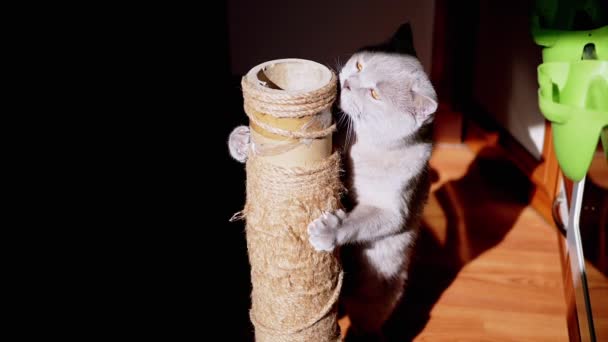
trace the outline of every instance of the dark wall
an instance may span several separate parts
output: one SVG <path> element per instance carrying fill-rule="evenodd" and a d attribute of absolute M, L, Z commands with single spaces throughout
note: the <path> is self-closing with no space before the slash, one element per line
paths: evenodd
<path fill-rule="evenodd" d="M 365 45 L 382 41 L 390 36 L 403 21 L 411 21 L 417 53 L 427 72 L 430 72 L 434 10 L 434 0 L 414 1 L 402 1 L 310 0 L 306 1 L 262 0 L 253 1 L 241 0 L 228 0 L 231 59 L 231 69 L 234 75 L 243 75 L 253 66 L 269 60 L 281 58 L 301 58 L 314 60 L 335 68 L 338 58 L 343 62 L 355 50 Z"/>
<path fill-rule="evenodd" d="M 536 69 L 542 61 L 541 48 L 534 43 L 530 30 L 530 2 L 526 0 L 515 0 L 508 2 L 480 2 L 480 19 L 474 69 L 474 98 L 481 106 L 534 156 L 539 158 L 544 144 L 545 121 L 539 109 L 537 95 L 538 86 Z"/>

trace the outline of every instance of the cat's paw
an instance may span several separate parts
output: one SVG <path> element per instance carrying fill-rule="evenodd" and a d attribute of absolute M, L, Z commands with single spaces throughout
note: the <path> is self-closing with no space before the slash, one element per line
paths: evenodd
<path fill-rule="evenodd" d="M 318 218 L 311 222 L 308 226 L 309 241 L 315 250 L 320 251 L 326 251 L 331 252 L 336 246 L 336 241 L 337 231 L 342 221 L 346 217 L 346 213 L 341 209 L 333 213 L 325 213 Z"/>
<path fill-rule="evenodd" d="M 250 128 L 247 126 L 237 126 L 230 134 L 228 143 L 229 147 L 230 155 L 236 160 L 243 163 L 247 160 L 248 152 L 250 141 Z"/>

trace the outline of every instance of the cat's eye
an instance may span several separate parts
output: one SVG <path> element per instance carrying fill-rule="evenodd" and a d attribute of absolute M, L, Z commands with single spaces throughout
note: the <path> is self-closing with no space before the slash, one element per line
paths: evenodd
<path fill-rule="evenodd" d="M 379 94 L 378 93 L 375 89 L 371 89 L 370 94 L 371 92 L 371 95 L 374 99 L 379 100 L 380 98 Z"/>
<path fill-rule="evenodd" d="M 361 71 L 363 67 L 361 63 L 359 62 L 357 62 L 356 65 L 356 67 L 359 72 Z"/>

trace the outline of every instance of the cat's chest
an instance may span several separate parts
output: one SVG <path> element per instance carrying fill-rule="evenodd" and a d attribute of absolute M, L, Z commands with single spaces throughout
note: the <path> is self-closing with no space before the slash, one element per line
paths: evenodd
<path fill-rule="evenodd" d="M 425 155 L 424 150 L 420 148 L 412 147 L 407 149 L 392 151 L 386 151 L 374 149 L 360 148 L 354 146 L 351 152 L 352 167 L 356 177 L 362 177 L 382 180 L 387 178 L 387 176 L 392 176 L 400 178 L 408 178 L 412 173 L 416 173 L 424 162 L 428 159 Z"/>
<path fill-rule="evenodd" d="M 388 175 L 398 172 L 403 166 L 400 160 L 395 158 L 398 156 L 386 153 L 354 152 L 353 150 L 352 157 L 352 166 L 356 177 L 364 177 L 372 179 L 377 178 L 381 179 L 386 177 Z"/>
<path fill-rule="evenodd" d="M 352 185 L 360 196 L 384 196 L 389 193 L 399 192 L 410 179 L 418 175 L 421 171 L 428 158 L 423 149 L 413 147 L 408 149 L 393 151 L 385 151 L 353 147 L 351 151 L 352 173 Z"/>

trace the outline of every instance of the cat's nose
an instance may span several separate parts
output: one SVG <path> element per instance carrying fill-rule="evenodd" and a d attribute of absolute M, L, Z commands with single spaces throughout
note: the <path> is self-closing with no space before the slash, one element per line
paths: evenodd
<path fill-rule="evenodd" d="M 350 86 L 348 79 L 344 81 L 343 88 L 344 89 L 350 90 L 351 89 Z"/>

